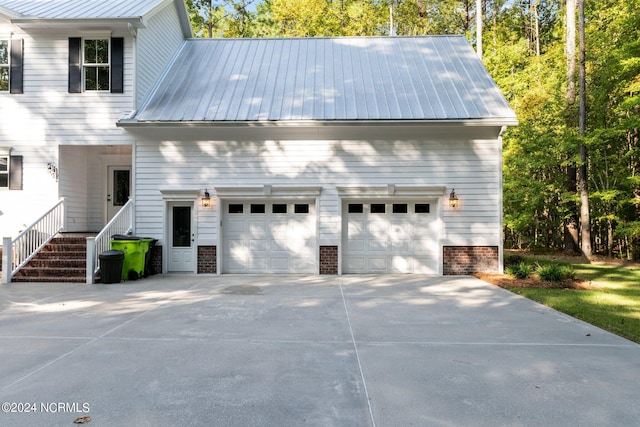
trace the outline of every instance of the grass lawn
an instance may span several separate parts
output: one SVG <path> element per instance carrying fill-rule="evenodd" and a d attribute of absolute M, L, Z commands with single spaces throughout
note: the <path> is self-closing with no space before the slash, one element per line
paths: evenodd
<path fill-rule="evenodd" d="M 640 344 L 640 265 L 588 264 L 559 262 L 559 264 L 570 264 L 574 267 L 577 279 L 589 281 L 598 288 L 587 290 L 527 287 L 505 287 L 511 291 L 565 313 Z M 542 264 L 549 261 L 535 259 L 526 259 L 532 264 L 538 263 Z"/>

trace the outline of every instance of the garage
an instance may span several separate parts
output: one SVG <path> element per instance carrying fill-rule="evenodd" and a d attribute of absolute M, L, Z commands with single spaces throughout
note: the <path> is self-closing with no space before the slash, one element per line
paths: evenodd
<path fill-rule="evenodd" d="M 405 273 L 438 274 L 438 253 L 440 229 L 435 209 L 437 200 L 403 201 L 387 201 L 383 200 L 365 201 L 343 201 L 343 273 Z"/>
<path fill-rule="evenodd" d="M 257 199 L 245 201 L 229 201 L 222 204 L 223 251 L 222 256 L 223 273 L 317 273 L 316 252 L 317 216 L 316 215 L 315 200 L 263 200 Z"/>

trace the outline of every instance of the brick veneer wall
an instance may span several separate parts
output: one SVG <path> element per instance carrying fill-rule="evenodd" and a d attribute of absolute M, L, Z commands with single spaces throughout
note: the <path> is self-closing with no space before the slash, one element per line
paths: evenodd
<path fill-rule="evenodd" d="M 490 246 L 445 246 L 443 249 L 443 275 L 469 275 L 478 272 L 499 272 L 498 247 Z"/>
<path fill-rule="evenodd" d="M 319 274 L 324 275 L 333 275 L 338 274 L 338 246 L 320 246 L 320 250 L 319 254 L 320 260 L 319 270 Z"/>
<path fill-rule="evenodd" d="M 150 274 L 160 274 L 162 271 L 162 246 L 156 245 L 152 248 L 150 264 Z"/>
<path fill-rule="evenodd" d="M 198 246 L 197 271 L 198 274 L 213 274 L 217 273 L 217 251 L 216 246 Z"/>

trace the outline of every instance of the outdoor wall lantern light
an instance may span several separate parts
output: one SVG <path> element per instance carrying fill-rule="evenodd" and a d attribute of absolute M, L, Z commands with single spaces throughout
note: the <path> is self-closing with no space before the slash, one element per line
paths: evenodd
<path fill-rule="evenodd" d="M 449 196 L 449 204 L 451 208 L 456 208 L 458 204 L 458 198 L 455 193 L 455 189 L 452 189 L 452 190 Z"/>
<path fill-rule="evenodd" d="M 202 206 L 205 207 L 209 207 L 211 203 L 211 200 L 209 192 L 205 188 L 203 195 L 201 199 Z"/>
<path fill-rule="evenodd" d="M 53 164 L 55 163 L 48 163 L 47 166 L 47 168 L 51 176 L 58 182 L 59 176 L 59 172 L 58 168 Z"/>

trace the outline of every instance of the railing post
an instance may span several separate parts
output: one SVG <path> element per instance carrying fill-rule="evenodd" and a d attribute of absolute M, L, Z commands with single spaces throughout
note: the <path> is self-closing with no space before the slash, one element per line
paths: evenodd
<path fill-rule="evenodd" d="M 96 250 L 95 237 L 86 237 L 86 284 L 90 285 L 94 283 L 95 277 L 95 273 L 94 269 L 95 265 Z"/>
<path fill-rule="evenodd" d="M 2 263 L 2 284 L 7 284 L 11 283 L 13 266 L 11 261 L 13 257 L 12 250 L 12 237 L 4 237 L 3 240 Z"/>

